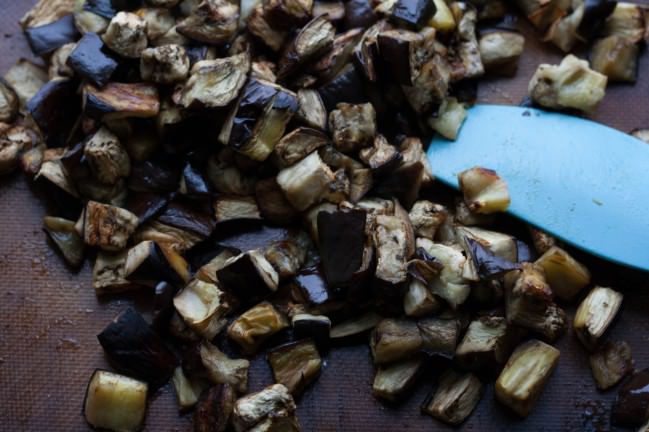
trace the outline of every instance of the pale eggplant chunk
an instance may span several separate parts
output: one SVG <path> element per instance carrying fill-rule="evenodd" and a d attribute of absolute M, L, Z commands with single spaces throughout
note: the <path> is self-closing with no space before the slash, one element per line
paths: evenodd
<path fill-rule="evenodd" d="M 206 338 L 211 339 L 223 329 L 226 325 L 225 316 L 230 310 L 230 306 L 225 298 L 225 294 L 215 284 L 195 279 L 187 284 L 181 292 L 174 297 L 173 302 L 175 309 L 189 327 Z"/>
<path fill-rule="evenodd" d="M 89 140 L 84 147 L 83 153 L 95 178 L 100 182 L 107 185 L 114 185 L 122 178 L 127 177 L 130 173 L 130 159 L 126 150 L 121 144 L 118 137 L 105 127 L 101 127 Z"/>
<path fill-rule="evenodd" d="M 419 377 L 423 370 L 425 359 L 421 354 L 410 359 L 404 360 L 383 366 L 379 366 L 374 377 L 372 388 L 372 393 L 374 397 L 392 402 L 397 402 L 406 396 L 406 395 L 416 384 Z"/>
<path fill-rule="evenodd" d="M 371 145 L 376 133 L 376 113 L 372 105 L 368 103 L 359 105 L 340 103 L 329 115 L 329 127 L 333 134 L 333 141 L 336 148 L 342 152 L 350 152 Z"/>
<path fill-rule="evenodd" d="M 85 246 L 81 237 L 75 228 L 75 222 L 56 217 L 46 216 L 43 221 L 43 228 L 69 265 L 74 268 L 78 268 L 83 262 L 85 255 Z"/>
<path fill-rule="evenodd" d="M 158 281 L 163 280 L 176 285 L 181 286 L 189 282 L 190 278 L 189 264 L 182 256 L 164 244 L 160 245 L 153 241 L 147 240 L 139 243 L 130 249 L 128 253 L 125 266 L 126 278 L 131 281 L 138 284 L 155 287 L 158 283 Z"/>
<path fill-rule="evenodd" d="M 224 44 L 228 42 L 233 38 L 238 27 L 239 15 L 239 4 L 225 0 L 203 0 L 193 9 L 190 15 L 178 23 L 177 28 L 177 32 L 193 40 L 209 44 Z"/>
<path fill-rule="evenodd" d="M 408 227 L 401 218 L 394 216 L 380 215 L 376 217 L 376 225 L 374 233 L 374 243 L 376 247 L 377 259 L 377 266 L 375 274 L 376 279 L 387 284 L 397 285 L 405 283 L 407 279 L 407 261 L 415 250 L 411 250 L 411 244 L 414 245 L 414 238 L 410 238 L 411 233 Z"/>
<path fill-rule="evenodd" d="M 205 340 L 200 346 L 200 354 L 201 360 L 207 372 L 208 377 L 214 384 L 227 384 L 232 386 L 237 392 L 244 393 L 247 391 L 248 381 L 248 371 L 251 363 L 245 359 L 232 359 L 222 352 L 215 346 Z"/>
<path fill-rule="evenodd" d="M 560 353 L 557 349 L 538 340 L 531 340 L 517 348 L 512 354 L 496 382 L 495 392 L 497 400 L 508 407 L 520 416 L 527 417 L 540 397 L 547 382 L 550 378 L 558 362 Z"/>
<path fill-rule="evenodd" d="M 322 160 L 316 151 L 297 163 L 280 171 L 277 176 L 277 182 L 284 193 L 287 199 L 295 209 L 302 211 L 315 204 L 323 200 L 324 196 L 335 179 L 334 174 L 331 170 Z"/>
<path fill-rule="evenodd" d="M 92 201 L 87 204 L 84 214 L 84 222 L 83 226 L 84 238 L 84 242 L 90 246 L 96 246 L 107 251 L 117 251 L 124 248 L 130 236 L 135 230 L 138 224 L 138 218 L 133 214 L 125 209 Z"/>
<path fill-rule="evenodd" d="M 488 169 L 479 167 L 475 167 L 458 174 L 460 188 L 463 193 L 465 201 L 470 210 L 480 214 L 486 214 L 505 211 L 508 207 L 510 203 L 509 191 L 506 183 L 495 171 Z"/>
<path fill-rule="evenodd" d="M 140 72 L 143 80 L 164 84 L 168 84 L 183 80 L 188 76 L 190 67 L 190 61 L 187 55 L 184 47 L 177 45 L 164 45 L 158 47 L 145 49 L 142 53 L 140 61 Z"/>
<path fill-rule="evenodd" d="M 19 109 L 24 109 L 26 105 L 39 91 L 48 81 L 48 73 L 43 67 L 25 59 L 20 59 L 4 74 L 4 79 L 9 86 L 13 89 L 19 101 Z"/>
<path fill-rule="evenodd" d="M 592 46 L 590 58 L 593 70 L 606 75 L 611 82 L 636 82 L 639 48 L 638 44 L 627 38 L 621 36 L 613 35 L 602 39 L 598 39 Z"/>
<path fill-rule="evenodd" d="M 578 293 L 586 286 L 590 283 L 591 279 L 590 273 L 586 267 L 574 259 L 565 251 L 557 246 L 551 246 L 535 263 L 544 270 L 545 276 L 555 295 L 562 300 L 567 301 L 573 300 Z"/>
<path fill-rule="evenodd" d="M 267 302 L 262 302 L 248 310 L 231 323 L 227 330 L 228 337 L 236 342 L 242 348 L 243 352 L 250 354 L 255 353 L 264 342 L 273 335 L 290 326 L 286 317 L 271 304 Z"/>
<path fill-rule="evenodd" d="M 436 390 L 428 397 L 422 406 L 422 412 L 450 425 L 458 425 L 465 421 L 475 408 L 480 400 L 483 392 L 483 384 L 473 373 L 459 373 L 452 370 L 449 370 L 440 377 Z"/>
<path fill-rule="evenodd" d="M 249 394 L 237 400 L 234 407 L 232 419 L 232 423 L 236 432 L 243 432 L 254 430 L 254 427 L 261 424 L 267 420 L 275 418 L 288 418 L 296 421 L 295 416 L 296 406 L 293 398 L 287 388 L 281 384 L 273 384 L 258 392 Z M 296 429 L 292 427 L 276 429 L 283 431 L 299 431 L 299 427 Z"/>
<path fill-rule="evenodd" d="M 483 370 L 486 368 L 498 368 L 503 366 L 506 362 L 514 346 L 518 341 L 520 334 L 518 330 L 509 325 L 504 317 L 493 316 L 493 317 L 486 316 L 471 322 L 462 340 L 457 347 L 455 357 L 462 366 L 470 370 L 477 371 Z"/>
<path fill-rule="evenodd" d="M 618 383 L 628 374 L 634 370 L 634 362 L 631 355 L 631 349 L 627 343 L 622 341 L 608 341 L 595 352 L 591 355 L 589 360 L 592 374 L 599 390 L 606 390 L 614 386 Z"/>
<path fill-rule="evenodd" d="M 268 361 L 271 367 L 275 381 L 280 384 L 284 385 L 292 395 L 296 396 L 301 394 L 304 390 L 319 374 L 322 362 L 319 352 L 313 340 L 306 339 L 301 341 L 291 342 L 272 349 L 268 354 Z"/>
<path fill-rule="evenodd" d="M 623 295 L 609 288 L 596 286 L 589 293 L 579 306 L 576 312 L 573 324 L 573 328 L 577 336 L 587 349 L 592 350 L 597 347 L 603 335 L 613 322 L 621 306 Z"/>
<path fill-rule="evenodd" d="M 460 336 L 460 322 L 456 319 L 430 318 L 425 318 L 417 321 L 417 326 L 423 341 L 422 350 L 433 355 L 438 355 L 449 358 L 453 358 Z"/>
<path fill-rule="evenodd" d="M 404 359 L 417 352 L 423 347 L 424 341 L 416 322 L 403 319 L 384 319 L 377 324 L 372 333 L 370 341 L 370 346 L 375 364 L 382 364 Z"/>
<path fill-rule="evenodd" d="M 86 84 L 83 88 L 83 112 L 90 117 L 106 121 L 127 118 L 151 118 L 157 116 L 160 110 L 160 101 L 157 87 L 146 83 L 120 83 L 110 82 L 100 89 L 90 84 Z"/>
<path fill-rule="evenodd" d="M 140 430 L 144 423 L 147 403 L 148 387 L 146 383 L 126 376 L 103 370 L 96 370 L 90 379 L 86 392 L 83 410 L 86 421 L 93 427 L 116 432 L 134 432 Z"/>
<path fill-rule="evenodd" d="M 109 48 L 121 56 L 128 58 L 139 58 L 148 44 L 148 40 L 146 32 L 146 22 L 136 14 L 128 12 L 118 12 L 111 20 L 106 31 L 103 35 L 103 40 Z"/>

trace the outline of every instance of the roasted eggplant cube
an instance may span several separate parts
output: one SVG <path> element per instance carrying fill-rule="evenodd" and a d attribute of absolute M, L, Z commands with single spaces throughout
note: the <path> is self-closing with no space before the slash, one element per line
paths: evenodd
<path fill-rule="evenodd" d="M 560 353 L 557 349 L 538 340 L 532 340 L 520 346 L 513 352 L 496 382 L 495 393 L 496 399 L 511 409 L 519 415 L 525 417 L 529 414 L 541 395 L 544 387 L 558 363 Z"/>
<path fill-rule="evenodd" d="M 504 73 L 515 73 L 518 59 L 522 53 L 525 40 L 523 36 L 515 32 L 495 31 L 486 34 L 480 38 L 479 43 L 480 55 L 484 66 L 487 72 Z"/>
<path fill-rule="evenodd" d="M 576 312 L 573 324 L 573 328 L 576 334 L 585 347 L 591 350 L 595 348 L 606 331 L 613 322 L 621 306 L 623 295 L 609 288 L 601 287 L 598 286 L 593 288 L 579 306 Z"/>
<path fill-rule="evenodd" d="M 440 377 L 436 390 L 427 398 L 422 407 L 423 412 L 441 421 L 450 425 L 458 425 L 465 421 L 475 408 L 480 400 L 483 392 L 483 384 L 476 376 L 471 373 L 459 373 L 452 370 L 449 370 Z"/>
<path fill-rule="evenodd" d="M 48 147 L 62 147 L 66 145 L 80 112 L 80 106 L 77 95 L 77 85 L 72 79 L 58 79 L 47 82 L 27 103 L 26 110 L 40 130 Z"/>
<path fill-rule="evenodd" d="M 169 349 L 164 342 L 150 327 L 141 315 L 130 307 L 115 318 L 97 337 L 107 356 L 119 369 L 130 375 L 147 382 L 152 390 L 156 389 L 165 384 L 171 376 L 178 362 L 175 356 Z"/>
<path fill-rule="evenodd" d="M 160 101 L 157 87 L 144 83 L 111 83 L 106 84 L 101 90 L 90 84 L 83 86 L 83 109 L 85 114 L 92 118 L 106 121 L 132 117 L 139 118 L 151 118 L 157 116 L 160 110 Z"/>
<path fill-rule="evenodd" d="M 425 364 L 425 359 L 423 355 L 418 355 L 413 358 L 378 367 L 373 381 L 372 390 L 374 397 L 392 402 L 398 402 L 406 396 L 408 391 L 412 389 L 416 384 L 418 379 L 422 372 Z"/>
<path fill-rule="evenodd" d="M 622 341 L 609 341 L 589 357 L 591 370 L 597 386 L 601 390 L 606 390 L 614 386 L 618 383 L 628 374 L 634 370 L 634 363 L 631 354 L 631 349 L 627 343 Z"/>
<path fill-rule="evenodd" d="M 126 376 L 103 370 L 96 370 L 90 379 L 86 392 L 83 410 L 86 421 L 92 426 L 96 428 L 118 432 L 134 432 L 140 430 L 143 426 L 147 402 L 148 387 L 146 383 Z"/>
<path fill-rule="evenodd" d="M 638 4 L 627 2 L 617 2 L 612 12 L 607 18 L 602 32 L 604 36 L 621 36 L 628 39 L 634 43 L 638 43 L 643 39 L 645 30 L 644 31 L 645 24 L 644 23 L 646 11 L 643 7 Z"/>
<path fill-rule="evenodd" d="M 611 36 L 598 40 L 593 44 L 590 57 L 593 70 L 606 75 L 611 82 L 635 82 L 636 79 L 639 48 L 638 44 L 626 38 L 619 36 Z"/>
<path fill-rule="evenodd" d="M 298 106 L 298 110 L 296 114 L 296 119 L 308 126 L 316 129 L 323 130 L 327 128 L 327 111 L 319 94 L 316 90 L 310 89 L 301 89 L 297 91 Z"/>
<path fill-rule="evenodd" d="M 505 317 L 493 316 L 486 316 L 471 322 L 461 342 L 457 347 L 455 354 L 455 358 L 463 367 L 475 371 L 485 370 L 485 368 L 499 368 L 505 364 L 511 351 L 519 338 L 520 332 L 508 325 Z"/>
<path fill-rule="evenodd" d="M 428 157 L 422 143 L 421 139 L 414 137 L 406 137 L 401 142 L 399 149 L 401 154 L 402 162 L 405 164 L 410 164 L 418 162 L 423 166 L 423 170 L 421 182 L 421 186 L 431 186 L 434 180 L 434 176 L 430 164 Z"/>
<path fill-rule="evenodd" d="M 377 260 L 375 276 L 379 281 L 395 285 L 405 283 L 407 279 L 407 261 L 410 257 L 409 255 L 410 243 L 415 241 L 410 238 L 409 227 L 405 224 L 403 220 L 396 216 L 379 215 L 376 219 L 376 225 L 374 233 L 374 243 L 376 248 Z"/>
<path fill-rule="evenodd" d="M 232 423 L 236 432 L 244 432 L 255 429 L 252 428 L 268 419 L 286 417 L 294 418 L 296 407 L 294 400 L 287 388 L 281 384 L 273 384 L 256 393 L 252 393 L 242 397 L 236 401 L 233 413 Z M 290 431 L 294 429 L 270 429 L 275 430 Z"/>
<path fill-rule="evenodd" d="M 508 207 L 510 203 L 509 191 L 506 183 L 495 171 L 488 169 L 479 167 L 475 167 L 458 174 L 458 180 L 466 203 L 470 210 L 480 214 L 486 214 L 505 211 Z"/>
<path fill-rule="evenodd" d="M 291 320 L 294 334 L 296 338 L 310 338 L 314 340 L 318 346 L 323 347 L 327 344 L 330 338 L 331 324 L 331 320 L 327 317 L 323 315 L 315 315 L 304 313 L 299 313 L 294 315 Z"/>
<path fill-rule="evenodd" d="M 28 43 L 34 55 L 39 56 L 45 55 L 51 53 L 66 44 L 71 43 L 76 41 L 78 36 L 78 32 L 74 24 L 74 19 L 71 14 L 63 17 L 53 22 L 39 26 L 26 28 L 24 32 Z"/>
<path fill-rule="evenodd" d="M 271 367 L 275 381 L 285 386 L 291 394 L 295 396 L 301 394 L 304 390 L 318 375 L 320 371 L 322 361 L 320 355 L 314 342 L 310 339 L 293 342 L 272 349 L 268 354 L 268 361 Z"/>
<path fill-rule="evenodd" d="M 190 276 L 189 266 L 186 260 L 179 254 L 164 244 L 160 245 L 153 241 L 147 240 L 140 243 L 130 249 L 127 256 L 126 269 L 126 278 L 136 283 L 148 286 L 156 286 L 159 280 L 167 281 L 176 285 L 181 286 L 189 282 Z"/>
<path fill-rule="evenodd" d="M 227 384 L 217 384 L 204 392 L 197 404 L 194 413 L 193 419 L 195 432 L 225 432 L 229 424 L 237 397 L 235 389 L 231 386 Z"/>
<path fill-rule="evenodd" d="M 78 268 L 83 262 L 85 255 L 85 247 L 81 237 L 75 228 L 75 222 L 56 217 L 46 216 L 43 221 L 43 228 L 69 265 L 74 268 Z"/>
<path fill-rule="evenodd" d="M 408 357 L 419 351 L 423 346 L 424 341 L 416 322 L 403 319 L 384 319 L 376 325 L 372 333 L 370 341 L 370 346 L 375 364 L 382 364 L 403 359 Z"/>
<path fill-rule="evenodd" d="M 636 427 L 646 422 L 649 417 L 649 395 L 648 391 L 649 383 L 649 370 L 645 369 L 633 375 L 621 386 L 615 399 L 611 411 L 611 423 L 615 426 L 632 427 Z"/>
<path fill-rule="evenodd" d="M 286 31 L 279 30 L 272 28 L 268 21 L 267 12 L 262 4 L 258 4 L 250 13 L 247 20 L 247 30 L 260 41 L 267 46 L 273 51 L 277 52 L 280 51 L 288 36 Z"/>
<path fill-rule="evenodd" d="M 173 303 L 176 310 L 186 324 L 193 330 L 208 339 L 212 339 L 225 327 L 226 323 L 224 319 L 231 308 L 225 299 L 224 293 L 214 284 L 195 279 L 188 283 L 182 291 L 174 298 Z"/>
<path fill-rule="evenodd" d="M 467 280 L 462 275 L 466 259 L 459 248 L 442 244 L 438 244 L 424 238 L 418 238 L 416 241 L 417 248 L 422 248 L 431 256 L 437 259 L 444 266 L 440 274 L 439 278 L 435 279 L 430 286 L 432 293 L 447 301 L 450 306 L 455 309 L 467 299 L 470 293 L 470 287 Z"/>
<path fill-rule="evenodd" d="M 84 148 L 84 155 L 96 179 L 102 183 L 108 185 L 115 185 L 120 178 L 128 177 L 130 173 L 130 159 L 124 147 L 122 146 L 118 137 L 105 127 L 101 127 L 86 144 Z"/>
<path fill-rule="evenodd" d="M 323 200 L 331 185 L 335 180 L 334 174 L 331 170 L 322 160 L 316 151 L 297 163 L 280 171 L 277 176 L 277 182 L 284 193 L 287 199 L 295 209 L 302 211 L 315 204 Z"/>
<path fill-rule="evenodd" d="M 458 102 L 456 98 L 452 97 L 445 100 L 440 107 L 436 117 L 433 117 L 428 120 L 428 124 L 432 129 L 448 139 L 455 140 L 467 115 L 466 111 L 463 104 Z"/>
<path fill-rule="evenodd" d="M 289 326 L 288 319 L 271 304 L 267 302 L 262 302 L 245 312 L 231 323 L 227 330 L 228 336 L 238 344 L 245 353 L 252 353 L 256 352 L 260 345 L 270 337 Z"/>
<path fill-rule="evenodd" d="M 416 236 L 433 240 L 439 227 L 445 222 L 449 215 L 448 211 L 443 205 L 424 200 L 415 202 L 409 213 L 409 217 L 413 226 Z"/>
<path fill-rule="evenodd" d="M 443 307 L 442 302 L 435 297 L 430 291 L 426 285 L 417 279 L 414 279 L 409 282 L 408 289 L 404 296 L 404 311 L 407 316 L 414 317 L 420 317 L 429 315 L 438 311 Z"/>
<path fill-rule="evenodd" d="M 291 205 L 286 198 L 282 190 L 277 183 L 276 177 L 266 179 L 255 182 L 255 196 L 258 207 L 261 214 L 265 219 L 272 223 L 280 225 L 285 225 L 293 221 L 298 217 L 298 213 Z"/>
<path fill-rule="evenodd" d="M 330 143 L 328 136 L 324 133 L 318 130 L 304 127 L 300 127 L 285 135 L 278 142 L 274 149 L 275 159 L 282 168 L 292 165 L 300 161 L 314 151 Z"/>
<path fill-rule="evenodd" d="M 145 49 L 142 53 L 140 61 L 140 74 L 145 81 L 150 81 L 162 84 L 168 84 L 183 80 L 188 76 L 190 65 L 189 59 L 184 48 L 178 45 L 164 45 L 159 47 Z"/>
<path fill-rule="evenodd" d="M 138 224 L 138 218 L 133 214 L 127 210 L 121 208 L 92 201 L 87 204 L 84 214 L 84 242 L 90 246 L 96 246 L 104 250 L 111 251 L 116 251 L 124 248 L 130 236 L 135 230 Z"/>
<path fill-rule="evenodd" d="M 318 240 L 319 249 L 322 262 L 322 266 L 328 285 L 333 288 L 343 285 L 349 282 L 361 265 L 366 241 L 365 229 L 366 219 L 366 212 L 362 210 L 349 210 L 351 211 L 319 212 L 317 218 Z"/>
<path fill-rule="evenodd" d="M 414 79 L 418 72 L 418 68 L 424 39 L 420 34 L 415 32 L 401 29 L 394 29 L 380 32 L 376 37 L 378 49 L 385 67 L 390 73 L 397 84 L 406 85 L 412 85 Z"/>
<path fill-rule="evenodd" d="M 565 251 L 557 246 L 553 246 L 544 253 L 535 263 L 543 269 L 545 278 L 552 288 L 552 290 L 557 297 L 565 301 L 571 301 L 583 288 L 589 284 L 591 279 L 590 273 L 586 267 L 573 258 Z"/>
<path fill-rule="evenodd" d="M 146 32 L 146 22 L 137 15 L 129 12 L 118 12 L 112 19 L 106 31 L 103 36 L 103 40 L 110 49 L 122 56 L 128 58 L 139 58 L 148 44 L 148 40 Z"/>
<path fill-rule="evenodd" d="M 233 38 L 238 27 L 239 15 L 239 4 L 226 0 L 203 0 L 193 9 L 190 15 L 178 23 L 177 28 L 177 32 L 193 40 L 209 44 L 224 44 L 228 42 Z"/>
<path fill-rule="evenodd" d="M 123 251 L 115 254 L 101 251 L 99 251 L 93 267 L 92 276 L 92 285 L 95 291 L 98 296 L 104 294 L 122 292 L 133 288 L 134 284 L 127 280 L 125 267 L 127 258 L 127 251 Z"/>
<path fill-rule="evenodd" d="M 239 220 L 260 220 L 261 218 L 257 204 L 253 197 L 227 196 L 221 196 L 214 201 L 215 218 L 217 223 Z"/>
<path fill-rule="evenodd" d="M 13 89 L 17 96 L 19 101 L 19 107 L 22 109 L 39 91 L 48 81 L 48 75 L 46 70 L 41 66 L 24 59 L 20 59 L 4 74 L 4 79 L 9 86 Z"/>
<path fill-rule="evenodd" d="M 79 41 L 74 49 L 68 57 L 67 64 L 75 73 L 98 87 L 102 87 L 109 82 L 112 75 L 118 66 L 118 62 L 108 53 L 101 38 L 96 33 L 87 33 Z"/>
<path fill-rule="evenodd" d="M 222 352 L 215 346 L 205 340 L 200 346 L 200 354 L 201 360 L 207 372 L 208 377 L 214 384 L 225 384 L 232 385 L 237 392 L 244 393 L 247 391 L 248 379 L 248 371 L 251 363 L 245 359 L 232 359 Z"/>
<path fill-rule="evenodd" d="M 388 173 L 399 165 L 401 161 L 401 155 L 395 146 L 389 143 L 385 137 L 379 134 L 375 136 L 373 147 L 363 148 L 359 153 L 359 158 L 372 170 L 374 174 L 379 176 Z"/>
<path fill-rule="evenodd" d="M 367 146 L 371 145 L 376 133 L 376 113 L 372 105 L 369 103 L 357 105 L 344 103 L 340 103 L 329 115 L 329 127 L 332 132 L 333 140 L 335 147 L 342 152 L 352 152 Z"/>
<path fill-rule="evenodd" d="M 293 297 L 302 303 L 312 307 L 325 305 L 333 299 L 326 280 L 320 266 L 313 266 L 302 269 L 295 277 L 293 281 Z"/>
<path fill-rule="evenodd" d="M 329 49 L 333 43 L 335 33 L 335 29 L 325 14 L 314 18 L 299 31 L 278 62 L 278 71 L 277 76 L 278 80 L 282 81 L 297 71 L 299 67 Z"/>
<path fill-rule="evenodd" d="M 422 349 L 426 352 L 435 355 L 439 355 L 450 358 L 454 356 L 460 335 L 460 322 L 456 319 L 432 318 L 425 318 L 416 322 L 422 339 Z"/>
<path fill-rule="evenodd" d="M 277 290 L 279 278 L 277 273 L 270 263 L 266 259 L 261 251 L 254 250 L 239 255 L 230 259 L 225 263 L 224 267 L 217 271 L 217 278 L 225 289 L 230 291 L 236 297 L 245 304 L 250 304 L 273 293 Z"/>

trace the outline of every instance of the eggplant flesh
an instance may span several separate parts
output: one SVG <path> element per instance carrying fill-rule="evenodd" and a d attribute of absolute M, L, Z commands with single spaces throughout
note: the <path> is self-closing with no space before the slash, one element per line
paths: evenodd
<path fill-rule="evenodd" d="M 293 342 L 274 348 L 268 355 L 268 360 L 271 366 L 275 380 L 279 383 L 285 385 L 289 391 L 294 395 L 301 394 L 304 390 L 319 374 L 322 362 L 318 351 L 314 342 L 309 339 Z"/>
<path fill-rule="evenodd" d="M 67 15 L 54 22 L 40 26 L 27 28 L 25 31 L 26 38 L 34 55 L 39 56 L 53 52 L 58 48 L 66 44 L 71 43 L 76 41 L 78 36 L 78 31 L 74 24 L 74 19 L 72 15 Z"/>
<path fill-rule="evenodd" d="M 90 84 L 84 85 L 84 113 L 95 119 L 109 120 L 133 117 L 146 118 L 154 117 L 160 112 L 160 101 L 157 87 L 148 84 L 140 83 L 131 84 L 110 82 L 101 89 L 96 88 Z"/>
<path fill-rule="evenodd" d="M 128 308 L 114 319 L 97 337 L 108 357 L 123 371 L 148 383 L 152 389 L 157 389 L 168 381 L 178 363 L 177 359 L 164 342 L 149 326 L 141 315 L 132 308 Z"/>

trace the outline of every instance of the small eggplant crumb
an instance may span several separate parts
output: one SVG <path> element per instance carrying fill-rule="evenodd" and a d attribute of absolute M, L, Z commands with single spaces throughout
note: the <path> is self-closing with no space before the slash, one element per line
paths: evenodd
<path fill-rule="evenodd" d="M 450 369 L 440 377 L 436 390 L 427 399 L 422 406 L 422 411 L 427 414 L 441 421 L 450 425 L 458 425 L 465 421 L 475 408 L 480 400 L 483 392 L 483 384 L 476 376 L 471 373 L 467 373 L 461 374 Z"/>
<path fill-rule="evenodd" d="M 627 343 L 622 341 L 608 341 L 590 356 L 590 364 L 592 373 L 599 390 L 606 390 L 614 386 L 618 383 L 628 374 L 634 370 L 634 362 L 631 355 L 631 349 Z"/>
<path fill-rule="evenodd" d="M 262 302 L 245 312 L 230 324 L 227 330 L 228 337 L 235 341 L 246 353 L 253 353 L 258 349 L 261 344 L 274 334 L 290 326 L 287 318 L 268 302 Z"/>
<path fill-rule="evenodd" d="M 613 322 L 621 306 L 623 295 L 609 288 L 601 287 L 598 286 L 593 288 L 579 306 L 576 312 L 573 324 L 573 328 L 576 334 L 585 347 L 591 350 L 595 348 L 606 331 Z"/>
<path fill-rule="evenodd" d="M 4 78 L 6 82 L 13 90 L 18 98 L 19 106 L 22 110 L 26 106 L 27 102 L 35 96 L 39 91 L 48 81 L 48 75 L 46 70 L 41 66 L 24 59 L 20 59 L 5 73 Z"/>
<path fill-rule="evenodd" d="M 315 344 L 311 339 L 306 339 L 301 341 L 293 342 L 274 348 L 268 354 L 268 361 L 271 367 L 275 381 L 280 384 L 284 385 L 292 395 L 296 396 L 301 394 L 304 390 L 319 374 L 322 362 L 319 353 Z"/>
<path fill-rule="evenodd" d="M 142 428 L 146 410 L 148 389 L 147 384 L 126 376 L 103 370 L 96 370 L 90 379 L 86 392 L 83 410 L 86 421 L 93 427 L 113 431 L 135 432 Z"/>
<path fill-rule="evenodd" d="M 507 406 L 519 415 L 525 417 L 529 414 L 539 398 L 545 386 L 558 362 L 560 353 L 557 349 L 538 340 L 531 340 L 517 348 L 512 354 L 496 382 L 495 392 L 497 400 Z"/>
<path fill-rule="evenodd" d="M 392 402 L 397 402 L 406 396 L 406 395 L 416 384 L 419 377 L 423 370 L 425 363 L 425 359 L 422 355 L 418 355 L 413 358 L 378 367 L 373 381 L 372 390 L 374 397 Z"/>
<path fill-rule="evenodd" d="M 544 270 L 544 275 L 556 296 L 565 301 L 571 301 L 586 286 L 590 283 L 591 278 L 590 273 L 586 267 L 574 259 L 565 251 L 557 246 L 551 246 L 535 263 Z"/>
<path fill-rule="evenodd" d="M 255 427 L 269 420 L 285 418 L 296 422 L 295 414 L 296 406 L 293 398 L 287 388 L 281 384 L 273 384 L 258 392 L 249 394 L 237 400 L 234 407 L 232 421 L 235 431 L 240 432 L 244 432 L 252 430 L 256 430 Z M 264 430 L 299 431 L 299 426 L 297 427 L 272 429 L 261 429 Z"/>
<path fill-rule="evenodd" d="M 248 373 L 250 362 L 245 359 L 232 359 L 222 352 L 215 346 L 205 340 L 200 346 L 200 354 L 201 360 L 207 372 L 208 379 L 216 384 L 227 384 L 232 385 L 237 392 L 244 393 L 247 391 L 248 381 Z"/>
<path fill-rule="evenodd" d="M 475 167 L 457 174 L 461 190 L 464 196 L 464 200 L 471 211 L 481 214 L 486 214 L 505 211 L 508 207 L 510 203 L 509 191 L 506 183 L 495 171 L 488 169 L 479 167 Z"/>
<path fill-rule="evenodd" d="M 376 325 L 372 333 L 370 341 L 370 346 L 375 364 L 382 364 L 404 359 L 417 352 L 423 347 L 424 341 L 416 322 L 404 319 L 384 319 Z"/>

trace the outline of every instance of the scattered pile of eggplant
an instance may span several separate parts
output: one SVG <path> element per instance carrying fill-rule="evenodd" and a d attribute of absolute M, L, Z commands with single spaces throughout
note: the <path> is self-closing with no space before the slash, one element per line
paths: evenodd
<path fill-rule="evenodd" d="M 371 393 L 391 403 L 406 397 L 432 358 L 446 358 L 448 368 L 422 406 L 423 412 L 451 425 L 462 423 L 480 401 L 484 386 L 494 378 L 496 399 L 516 413 L 525 417 L 534 406 L 559 359 L 559 351 L 550 345 L 568 328 L 562 305 L 576 301 L 591 283 L 590 273 L 551 237 L 534 229 L 521 238 L 489 228 L 510 203 L 506 182 L 493 171 L 475 166 L 460 174 L 462 198 L 432 202 L 433 173 L 424 152 L 431 130 L 454 139 L 466 115 L 463 107 L 475 99 L 476 78 L 487 74 L 513 74 L 524 44 L 523 36 L 496 24 L 510 12 L 505 1 L 451 2 L 440 0 L 146 0 L 41 0 L 21 21 L 32 51 L 47 60 L 47 68 L 22 59 L 0 81 L 0 173 L 20 168 L 44 191 L 51 214 L 44 219 L 44 230 L 67 263 L 75 269 L 94 256 L 92 286 L 99 297 L 136 289 L 156 290 L 153 311 L 146 319 L 132 307 L 122 312 L 97 337 L 116 372 L 97 370 L 90 379 L 83 408 L 88 423 L 102 429 L 129 431 L 142 427 L 148 397 L 171 379 L 181 412 L 193 409 L 196 431 L 300 431 L 294 400 L 317 378 L 325 352 L 341 340 L 369 340 L 376 373 Z M 602 97 L 607 79 L 633 79 L 638 43 L 645 38 L 644 12 L 639 6 L 596 0 L 555 1 L 519 0 L 516 5 L 555 44 L 568 51 L 576 41 L 593 41 L 594 68 L 570 55 L 558 66 L 541 66 L 530 87 L 532 99 L 547 107 L 591 110 Z M 592 286 L 578 309 L 573 328 L 578 338 L 592 354 L 591 363 L 598 388 L 611 388 L 634 369 L 629 347 L 624 342 L 603 340 L 620 307 L 623 295 L 609 288 Z M 623 386 L 612 417 L 618 424 L 637 425 L 647 420 L 647 400 L 636 391 L 648 378 L 644 371 Z M 247 394 L 249 357 L 265 351 L 276 383 L 257 393 Z M 270 244 L 241 249 L 219 241 L 233 232 L 245 233 L 270 226 L 279 233 Z"/>

